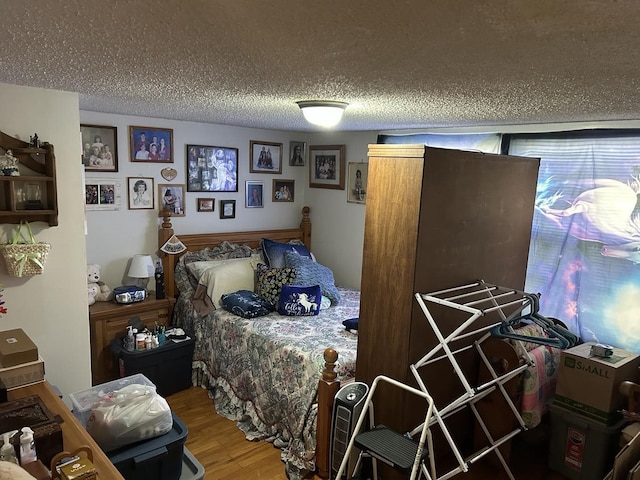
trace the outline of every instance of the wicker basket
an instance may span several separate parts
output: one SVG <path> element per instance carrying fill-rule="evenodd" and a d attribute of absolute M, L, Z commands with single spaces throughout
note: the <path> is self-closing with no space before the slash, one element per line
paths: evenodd
<path fill-rule="evenodd" d="M 43 273 L 49 251 L 51 247 L 50 244 L 42 242 L 36 242 L 28 223 L 23 221 L 14 233 L 13 240 L 11 244 L 0 245 L 0 250 L 7 266 L 8 273 L 13 276 L 18 277 L 38 275 Z M 25 226 L 29 236 L 26 243 L 21 243 L 21 228 Z"/>

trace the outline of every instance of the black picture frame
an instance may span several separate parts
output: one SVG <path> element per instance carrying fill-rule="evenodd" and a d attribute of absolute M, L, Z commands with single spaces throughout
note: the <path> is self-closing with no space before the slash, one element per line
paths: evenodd
<path fill-rule="evenodd" d="M 235 218 L 236 206 L 236 200 L 220 200 L 220 219 L 231 219 Z"/>
<path fill-rule="evenodd" d="M 186 151 L 187 192 L 238 192 L 238 148 L 227 147 L 187 144 Z"/>
<path fill-rule="evenodd" d="M 154 177 L 127 177 L 128 203 L 128 210 L 135 210 L 154 209 Z"/>

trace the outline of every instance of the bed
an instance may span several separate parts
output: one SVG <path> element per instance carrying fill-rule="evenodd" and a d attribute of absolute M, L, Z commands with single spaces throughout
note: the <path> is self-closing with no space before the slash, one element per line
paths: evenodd
<path fill-rule="evenodd" d="M 180 254 L 161 253 L 165 277 L 165 295 L 176 298 L 172 323 L 194 333 L 196 342 L 193 364 L 193 384 L 208 388 L 217 413 L 236 421 L 249 440 L 262 439 L 270 441 L 282 450 L 282 458 L 289 478 L 298 478 L 315 469 L 320 476 L 328 477 L 332 401 L 342 382 L 351 380 L 355 375 L 357 335 L 343 326 L 342 320 L 358 318 L 360 292 L 336 287 L 341 301 L 313 316 L 284 316 L 274 313 L 254 318 L 244 318 L 222 308 L 201 310 L 192 299 L 201 288 L 203 281 L 195 281 L 190 262 L 205 261 L 209 258 L 245 259 L 255 254 L 263 238 L 282 243 L 298 242 L 310 250 L 311 225 L 308 207 L 303 207 L 300 228 L 211 234 L 174 234 L 169 215 L 165 215 L 159 231 L 159 246 L 178 245 L 176 238 L 188 249 Z"/>

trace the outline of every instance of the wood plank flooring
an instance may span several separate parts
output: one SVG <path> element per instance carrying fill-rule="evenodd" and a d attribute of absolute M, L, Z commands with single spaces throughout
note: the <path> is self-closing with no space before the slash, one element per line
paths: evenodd
<path fill-rule="evenodd" d="M 205 389 L 194 387 L 166 397 L 172 409 L 189 429 L 188 435 L 185 445 L 205 468 L 205 480 L 286 480 L 284 464 L 280 461 L 280 450 L 265 441 L 248 442 L 234 422 L 217 415 Z M 548 469 L 547 462 L 548 430 L 540 427 L 514 437 L 511 466 L 514 476 L 518 480 L 565 480 L 565 477 Z M 469 472 L 455 477 L 464 480 L 476 480 L 483 479 L 500 480 L 508 478 L 501 467 L 495 467 L 484 460 L 472 466 Z M 316 476 L 310 476 L 309 480 L 322 480 Z"/>
<path fill-rule="evenodd" d="M 204 467 L 206 480 L 286 480 L 284 465 L 280 459 L 280 450 L 265 441 L 247 441 L 242 431 L 237 428 L 234 422 L 216 414 L 213 404 L 205 389 L 196 387 L 166 397 L 170 407 L 189 429 L 188 436 L 185 445 Z M 320 477 L 309 477 L 316 480 Z"/>

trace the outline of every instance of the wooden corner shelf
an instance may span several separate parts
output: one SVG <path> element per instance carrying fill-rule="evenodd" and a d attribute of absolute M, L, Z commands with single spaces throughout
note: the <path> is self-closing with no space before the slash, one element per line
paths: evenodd
<path fill-rule="evenodd" d="M 8 223 L 17 224 L 24 220 L 30 222 L 41 221 L 53 226 L 58 226 L 58 209 L 54 147 L 50 144 L 45 144 L 40 148 L 34 148 L 30 144 L 0 132 L 0 155 L 4 155 L 10 149 L 14 157 L 18 160 L 20 175 L 16 176 L 4 175 L 0 172 L 0 223 Z"/>

